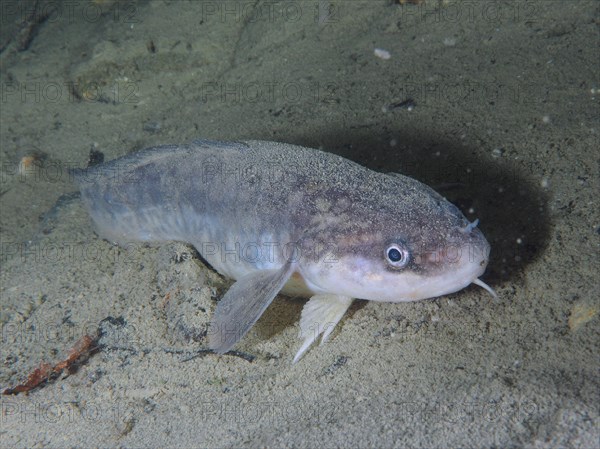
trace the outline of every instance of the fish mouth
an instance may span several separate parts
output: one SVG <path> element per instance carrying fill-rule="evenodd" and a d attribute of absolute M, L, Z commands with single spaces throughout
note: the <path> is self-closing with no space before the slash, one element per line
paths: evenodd
<path fill-rule="evenodd" d="M 483 288 L 496 298 L 497 296 L 492 288 L 479 279 L 485 270 L 487 264 L 487 260 L 483 260 L 477 263 L 469 263 L 454 269 L 438 274 L 433 277 L 421 277 L 417 285 L 413 287 L 408 295 L 410 300 L 417 300 L 442 296 L 450 294 L 459 291 L 473 283 Z"/>

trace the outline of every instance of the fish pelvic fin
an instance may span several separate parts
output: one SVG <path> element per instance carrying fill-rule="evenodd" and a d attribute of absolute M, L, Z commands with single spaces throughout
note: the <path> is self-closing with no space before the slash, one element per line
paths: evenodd
<path fill-rule="evenodd" d="M 352 303 L 353 299 L 347 296 L 327 294 L 313 296 L 305 305 L 302 311 L 300 323 L 300 337 L 304 339 L 303 343 L 294 358 L 293 363 L 296 363 L 308 349 L 318 338 L 322 333 L 321 345 L 327 340 L 335 327 Z"/>

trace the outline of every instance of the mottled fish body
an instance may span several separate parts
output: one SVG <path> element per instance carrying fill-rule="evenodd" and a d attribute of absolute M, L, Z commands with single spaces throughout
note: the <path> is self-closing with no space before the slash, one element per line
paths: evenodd
<path fill-rule="evenodd" d="M 477 278 L 486 270 L 490 248 L 482 233 L 453 205 L 427 186 L 402 175 L 388 175 L 373 171 L 334 154 L 283 143 L 256 141 L 231 142 L 196 141 L 188 145 L 169 145 L 146 149 L 89 169 L 77 171 L 75 177 L 98 234 L 109 241 L 122 245 L 136 241 L 156 242 L 176 240 L 191 243 L 214 269 L 236 281 L 218 304 L 209 334 L 209 346 L 220 354 L 229 351 L 252 326 L 279 292 L 312 298 L 303 309 L 300 326 L 305 341 L 295 357 L 295 362 L 321 334 L 323 342 L 355 298 L 394 302 L 418 300 L 452 293 L 474 282 L 492 291 Z"/>

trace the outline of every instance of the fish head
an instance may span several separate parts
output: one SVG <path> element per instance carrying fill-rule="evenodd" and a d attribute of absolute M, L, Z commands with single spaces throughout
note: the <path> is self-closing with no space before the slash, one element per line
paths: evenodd
<path fill-rule="evenodd" d="M 330 241 L 321 243 L 332 248 L 327 256 L 310 262 L 303 267 L 304 277 L 314 290 L 369 300 L 392 302 L 414 301 L 453 293 L 473 283 L 481 286 L 495 297 L 495 292 L 478 278 L 484 273 L 489 260 L 490 246 L 483 234 L 477 227 L 478 219 L 471 224 L 458 208 L 428 187 L 410 178 L 404 178 L 401 190 L 410 194 L 394 196 L 387 194 L 375 206 L 361 207 L 358 201 L 350 214 L 339 214 L 338 228 L 326 234 Z"/>

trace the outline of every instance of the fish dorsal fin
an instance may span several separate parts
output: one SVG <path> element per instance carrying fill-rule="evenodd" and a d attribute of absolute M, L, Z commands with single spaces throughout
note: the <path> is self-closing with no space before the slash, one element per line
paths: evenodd
<path fill-rule="evenodd" d="M 290 259 L 281 269 L 273 270 L 264 270 L 247 274 L 233 284 L 218 304 L 209 329 L 209 348 L 221 355 L 229 351 L 251 328 L 264 312 L 293 273 L 294 267 Z"/>
<path fill-rule="evenodd" d="M 305 339 L 301 347 L 294 358 L 293 363 L 297 362 L 317 338 L 322 334 L 321 345 L 327 340 L 335 327 L 352 303 L 353 299 L 347 296 L 327 294 L 313 296 L 305 305 L 302 311 L 300 323 L 300 328 L 301 332 L 300 337 Z"/>

